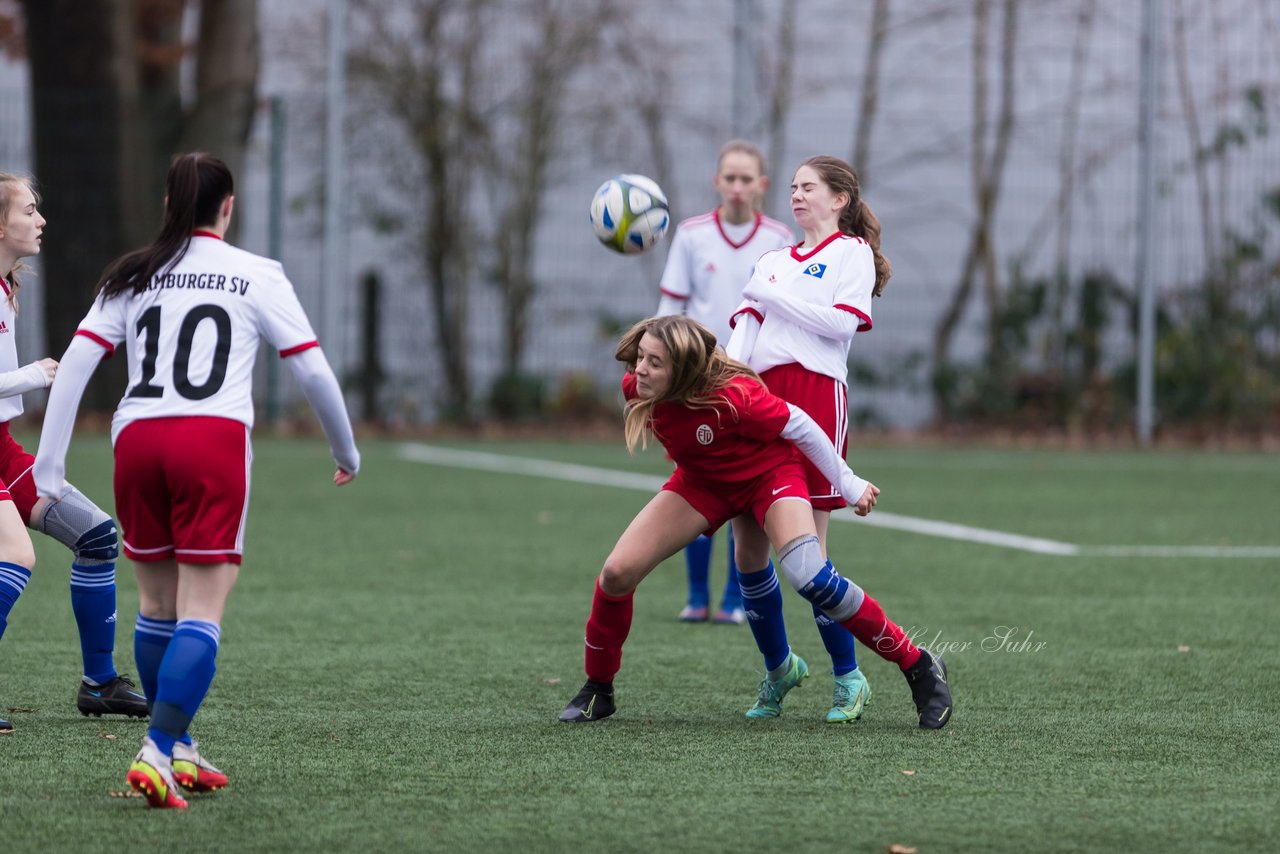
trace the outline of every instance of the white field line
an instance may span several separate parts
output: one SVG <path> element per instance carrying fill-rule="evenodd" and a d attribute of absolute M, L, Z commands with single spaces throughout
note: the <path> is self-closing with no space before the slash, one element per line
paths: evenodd
<path fill-rule="evenodd" d="M 984 544 L 1047 555 L 1113 557 L 1280 558 L 1280 546 L 1088 546 L 879 511 L 860 518 L 847 508 L 831 514 L 834 520 L 903 531 L 936 537 Z M 609 486 L 655 493 L 666 480 L 661 477 L 561 462 L 446 448 L 414 443 L 400 445 L 400 456 L 414 462 L 504 474 L 517 474 L 592 485 Z"/>

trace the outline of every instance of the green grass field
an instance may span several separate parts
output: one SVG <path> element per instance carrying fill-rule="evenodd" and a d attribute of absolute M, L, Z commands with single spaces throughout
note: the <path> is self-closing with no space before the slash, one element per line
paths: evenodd
<path fill-rule="evenodd" d="M 36 533 L 39 566 L 0 643 L 0 707 L 19 729 L 0 738 L 0 835 L 7 851 L 118 851 L 157 845 L 225 851 L 882 851 L 894 843 L 921 851 L 1270 851 L 1278 836 L 1280 647 L 1276 634 L 1280 557 L 1062 557 L 837 522 L 830 536 L 832 558 L 920 640 L 946 643 L 957 705 L 953 724 L 936 733 L 918 731 L 906 683 L 893 667 L 860 650 L 875 696 L 863 721 L 842 727 L 822 723 L 831 696 L 827 664 L 805 602 L 786 592 L 791 640 L 815 671 L 774 722 L 745 721 L 761 666 L 747 628 L 677 624 L 685 581 L 678 556 L 642 585 L 617 690 L 619 714 L 594 726 L 559 725 L 555 716 L 581 683 L 582 631 L 599 562 L 647 495 L 636 490 L 407 462 L 393 443 L 364 443 L 365 471 L 353 486 L 336 491 L 322 443 L 258 438 L 246 562 L 224 624 L 218 677 L 193 730 L 207 755 L 231 776 L 231 786 L 178 813 L 148 811 L 141 800 L 115 796 L 146 728 L 141 722 L 81 718 L 72 704 L 80 662 L 68 597 L 66 551 Z M 874 448 L 854 453 L 854 468 L 885 489 L 877 510 L 1087 545 L 1280 546 L 1280 457 L 1261 454 L 1086 453 Z M 666 467 L 656 451 L 632 458 L 614 444 L 534 442 L 453 446 L 659 475 Z M 99 501 L 109 498 L 109 443 L 93 435 L 76 441 L 69 477 Z M 127 563 L 121 566 L 117 663 L 131 673 L 135 587 Z M 1031 643 L 1020 649 L 982 649 L 1003 625 Z M 724 542 L 719 537 L 712 583 L 722 583 Z"/>

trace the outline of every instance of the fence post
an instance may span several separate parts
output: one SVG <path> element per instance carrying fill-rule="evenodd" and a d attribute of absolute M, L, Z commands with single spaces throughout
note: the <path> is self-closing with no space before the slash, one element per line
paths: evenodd
<path fill-rule="evenodd" d="M 1139 323 L 1137 349 L 1136 431 L 1139 444 L 1149 446 L 1153 438 L 1155 399 L 1155 293 L 1152 268 L 1154 257 L 1154 218 L 1156 214 L 1155 163 L 1156 154 L 1155 119 L 1159 96 L 1160 48 L 1159 0 L 1144 0 L 1142 9 L 1141 62 L 1138 169 L 1137 242 L 1135 284 L 1139 301 Z"/>

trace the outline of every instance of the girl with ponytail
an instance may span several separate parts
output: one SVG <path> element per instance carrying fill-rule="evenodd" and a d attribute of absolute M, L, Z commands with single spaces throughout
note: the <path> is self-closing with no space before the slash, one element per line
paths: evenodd
<path fill-rule="evenodd" d="M 36 491 L 55 507 L 69 507 L 65 482 L 65 460 L 80 399 L 96 365 L 122 345 L 127 350 L 129 383 L 112 419 L 115 501 L 125 538 L 124 551 L 133 563 L 140 597 L 133 646 L 151 723 L 125 779 L 154 808 L 186 809 L 183 792 L 209 792 L 228 786 L 228 776 L 204 758 L 191 734 L 192 723 L 214 678 L 223 615 L 242 562 L 252 456 L 250 433 L 254 419 L 252 380 L 257 353 L 264 340 L 280 353 L 319 418 L 337 466 L 332 483 L 341 487 L 355 479 L 360 461 L 341 390 L 281 263 L 232 246 L 224 240 L 234 209 L 234 183 L 227 165 L 209 154 L 194 151 L 174 158 L 166 179 L 164 220 L 157 238 L 109 264 L 99 280 L 100 291 L 60 362 L 57 383 L 52 387 L 33 473 Z"/>
<path fill-rule="evenodd" d="M 862 198 L 858 178 L 849 164 L 833 156 L 814 156 L 801 163 L 791 182 L 791 212 L 805 239 L 800 244 L 768 252 L 759 259 L 732 321 L 734 330 L 727 345 L 728 354 L 755 369 L 772 393 L 803 410 L 823 429 L 843 458 L 847 451 L 847 360 L 854 335 L 872 330 L 872 298 L 882 294 L 893 269 L 881 249 L 881 223 Z M 841 654 L 839 630 L 816 608 L 814 614 L 833 662 L 834 693 L 826 721 L 839 724 L 859 718 L 871 689 L 857 664 L 851 644 Z M 769 589 L 774 575 L 767 534 L 751 518 L 734 520 L 735 549 L 744 591 Z M 807 483 L 818 537 L 825 556 L 830 511 L 847 505 L 836 483 L 816 468 L 806 464 Z M 752 620 L 752 629 L 767 629 L 768 620 Z M 753 611 L 751 596 L 746 596 L 746 610 Z"/>

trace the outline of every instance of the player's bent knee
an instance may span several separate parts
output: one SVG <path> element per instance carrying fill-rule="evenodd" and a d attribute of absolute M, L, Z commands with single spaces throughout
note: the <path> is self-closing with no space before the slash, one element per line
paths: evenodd
<path fill-rule="evenodd" d="M 33 570 L 36 563 L 36 555 L 28 537 L 26 544 L 5 544 L 4 548 L 0 550 L 0 562 L 14 564 L 29 570 Z"/>
<path fill-rule="evenodd" d="M 636 588 L 644 575 L 640 568 L 622 561 L 617 560 L 611 556 L 605 563 L 600 574 L 600 581 L 601 589 L 610 596 L 619 596 L 628 594 Z"/>
<path fill-rule="evenodd" d="M 825 558 L 818 538 L 814 535 L 806 535 L 788 543 L 779 550 L 779 562 L 788 581 L 802 596 L 838 622 L 843 622 L 854 615 L 862 603 L 865 594 L 858 585 L 842 577 Z"/>
<path fill-rule="evenodd" d="M 114 561 L 119 555 L 119 540 L 115 521 L 73 486 L 59 500 L 49 505 L 40 520 L 38 529 L 70 548 L 79 560 Z"/>
<path fill-rule="evenodd" d="M 117 529 L 114 521 L 108 518 L 89 531 L 85 532 L 79 539 L 73 548 L 78 557 L 85 559 L 108 561 L 113 561 L 117 559 L 119 554 L 119 541 Z"/>

